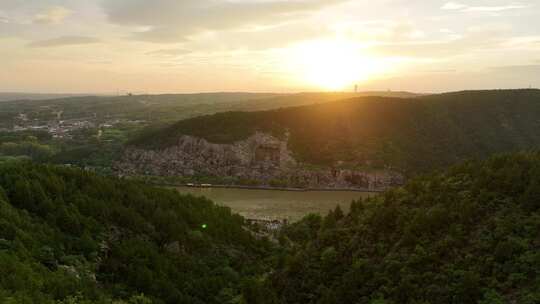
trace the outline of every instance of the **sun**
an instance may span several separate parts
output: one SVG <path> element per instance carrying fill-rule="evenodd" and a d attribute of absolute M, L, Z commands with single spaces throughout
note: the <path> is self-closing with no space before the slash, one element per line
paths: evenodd
<path fill-rule="evenodd" d="M 340 90 L 366 80 L 376 73 L 382 72 L 383 68 L 382 64 L 376 59 L 364 53 L 361 45 L 350 41 L 344 40 L 333 39 L 331 40 L 320 40 L 301 43 L 292 47 L 289 54 L 292 67 L 297 78 L 306 83 L 327 90 Z"/>

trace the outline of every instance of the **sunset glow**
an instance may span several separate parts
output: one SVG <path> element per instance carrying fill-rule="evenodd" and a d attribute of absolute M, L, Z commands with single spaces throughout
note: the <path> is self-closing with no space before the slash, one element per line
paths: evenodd
<path fill-rule="evenodd" d="M 347 40 L 319 40 L 302 43 L 291 48 L 291 54 L 290 65 L 292 71 L 297 71 L 295 76 L 299 78 L 298 80 L 325 90 L 342 90 L 369 79 L 372 76 L 384 72 L 386 67 L 377 59 L 369 56 L 364 53 L 360 45 Z"/>
<path fill-rule="evenodd" d="M 357 83 L 362 90 L 403 90 L 429 92 L 469 89 L 515 88 L 540 86 L 540 12 L 538 2 L 531 0 L 513 1 L 501 0 L 454 1 L 398 0 L 365 1 L 347 0 L 316 1 L 306 0 L 233 0 L 188 0 L 182 1 L 160 0 L 85 0 L 1 0 L 0 5 L 0 91 L 95 93 L 131 92 L 165 93 L 222 91 L 294 92 L 312 90 L 351 90 Z"/>

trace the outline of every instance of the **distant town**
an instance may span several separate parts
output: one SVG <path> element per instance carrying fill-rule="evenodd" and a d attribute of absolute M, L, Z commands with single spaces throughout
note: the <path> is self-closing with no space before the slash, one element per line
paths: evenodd
<path fill-rule="evenodd" d="M 28 114 L 20 113 L 16 115 L 13 120 L 14 124 L 11 128 L 0 128 L 0 131 L 7 132 L 36 131 L 43 131 L 48 133 L 55 139 L 72 139 L 74 131 L 79 131 L 85 129 L 99 129 L 97 136 L 99 139 L 103 133 L 102 129 L 112 128 L 121 124 L 128 124 L 132 125 L 137 124 L 146 124 L 146 120 L 133 120 L 117 118 L 109 119 L 98 118 L 95 114 L 93 116 L 77 118 L 65 119 L 62 118 L 63 111 L 54 112 L 56 116 L 54 119 L 48 119 L 48 120 L 36 118 L 32 119 L 28 117 Z"/>

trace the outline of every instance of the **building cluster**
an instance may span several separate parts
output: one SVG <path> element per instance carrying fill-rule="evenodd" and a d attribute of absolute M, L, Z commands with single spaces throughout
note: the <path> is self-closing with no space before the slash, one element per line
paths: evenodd
<path fill-rule="evenodd" d="M 72 137 L 71 133 L 81 129 L 85 129 L 96 128 L 97 124 L 91 120 L 85 119 L 56 120 L 48 121 L 44 121 L 36 120 L 32 121 L 28 120 L 23 120 L 19 119 L 13 127 L 12 132 L 29 131 L 44 131 L 50 134 L 55 138 L 64 139 L 62 138 L 68 139 Z"/>
<path fill-rule="evenodd" d="M 16 116 L 14 120 L 14 124 L 12 128 L 4 128 L 0 130 L 8 132 L 35 131 L 42 131 L 47 132 L 57 139 L 71 139 L 75 131 L 86 129 L 104 129 L 111 128 L 120 123 L 128 123 L 137 124 L 144 123 L 144 121 L 136 120 L 133 121 L 124 119 L 111 119 L 104 121 L 98 121 L 96 115 L 89 117 L 84 117 L 68 119 L 62 119 L 62 111 L 55 112 L 55 118 L 50 120 L 38 119 L 29 119 L 28 115 L 21 113 Z"/>

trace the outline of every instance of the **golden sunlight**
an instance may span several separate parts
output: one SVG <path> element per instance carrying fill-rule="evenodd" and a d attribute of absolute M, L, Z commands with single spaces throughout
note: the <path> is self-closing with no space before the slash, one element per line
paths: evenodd
<path fill-rule="evenodd" d="M 385 68 L 384 64 L 379 60 L 364 53 L 361 45 L 345 40 L 318 40 L 298 44 L 292 48 L 289 54 L 290 65 L 294 70 L 294 74 L 299 80 L 326 90 L 340 90 L 366 80 L 375 74 L 383 72 Z"/>

